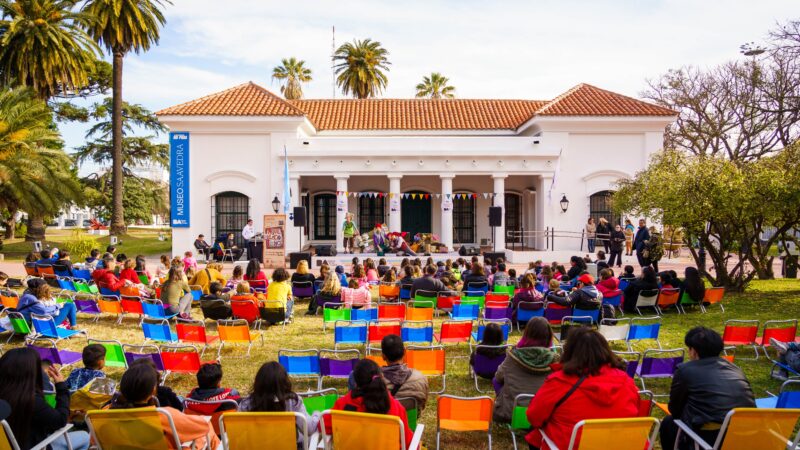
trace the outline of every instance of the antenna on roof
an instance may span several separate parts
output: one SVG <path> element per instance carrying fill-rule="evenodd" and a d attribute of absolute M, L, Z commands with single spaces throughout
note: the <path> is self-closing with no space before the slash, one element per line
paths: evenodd
<path fill-rule="evenodd" d="M 336 49 L 335 44 L 335 26 L 332 26 L 332 46 L 331 59 L 332 67 L 331 65 L 332 75 L 332 93 L 334 100 L 336 96 L 336 89 L 335 66 L 334 58 Z"/>

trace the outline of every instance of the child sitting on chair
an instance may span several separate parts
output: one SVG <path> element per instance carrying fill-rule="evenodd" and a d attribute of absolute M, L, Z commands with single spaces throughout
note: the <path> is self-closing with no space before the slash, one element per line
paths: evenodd
<path fill-rule="evenodd" d="M 202 364 L 196 375 L 198 386 L 189 393 L 187 399 L 208 402 L 220 402 L 223 400 L 232 400 L 238 403 L 242 397 L 236 389 L 228 388 L 222 388 L 221 383 L 223 376 L 221 365 L 217 362 Z M 236 410 L 238 407 L 230 404 L 222 404 L 220 405 L 212 405 L 201 412 L 210 414 L 215 412 L 229 410 Z M 196 406 L 192 406 L 193 409 L 200 411 Z"/>
<path fill-rule="evenodd" d="M 82 361 L 85 367 L 73 369 L 66 381 L 70 391 L 73 392 L 82 388 L 96 378 L 105 378 L 105 374 L 103 370 L 105 366 L 106 348 L 100 344 L 89 344 L 82 349 Z"/>
<path fill-rule="evenodd" d="M 365 285 L 361 287 L 356 279 L 351 279 L 347 288 L 341 288 L 341 301 L 349 308 L 358 307 L 356 308 L 365 307 L 369 307 L 371 304 L 371 290 Z"/>

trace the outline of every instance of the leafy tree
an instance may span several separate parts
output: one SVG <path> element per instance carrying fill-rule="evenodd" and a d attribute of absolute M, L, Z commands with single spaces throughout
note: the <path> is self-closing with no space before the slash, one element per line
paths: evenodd
<path fill-rule="evenodd" d="M 351 43 L 342 44 L 334 53 L 335 71 L 337 77 L 336 82 L 345 95 L 352 95 L 360 99 L 375 97 L 388 85 L 388 79 L 384 71 L 389 71 L 388 51 L 381 46 L 380 42 L 364 39 L 366 40 L 355 40 Z"/>
<path fill-rule="evenodd" d="M 152 44 L 157 44 L 160 38 L 160 27 L 164 25 L 165 19 L 160 7 L 165 4 L 172 4 L 167 0 L 88 0 L 82 10 L 94 18 L 86 27 L 89 34 L 112 54 L 113 87 L 112 92 L 112 145 L 113 213 L 111 217 L 111 233 L 117 234 L 124 233 L 126 229 L 123 202 L 123 147 L 122 112 L 123 108 L 122 89 L 123 62 L 125 55 L 132 51 L 137 53 L 149 50 Z"/>
<path fill-rule="evenodd" d="M 698 242 L 704 246 L 713 265 L 713 272 L 700 268 L 704 276 L 715 285 L 741 290 L 756 276 L 760 278 L 772 278 L 773 257 L 769 255 L 769 249 L 780 240 L 785 233 L 800 224 L 800 144 L 796 143 L 772 155 L 751 161 L 735 161 L 728 158 L 689 154 L 678 150 L 665 151 L 655 155 L 646 169 L 630 180 L 622 180 L 613 198 L 613 206 L 616 211 L 639 215 L 657 220 L 666 226 L 683 227 L 688 243 Z M 690 245 L 690 250 L 699 268 L 701 263 L 697 249 Z M 772 226 L 776 232 L 763 242 L 761 239 Z"/>
<path fill-rule="evenodd" d="M 62 150 L 60 137 L 52 125 L 51 113 L 44 102 L 36 97 L 33 91 L 24 87 L 11 90 L 0 90 L 0 210 L 5 211 L 6 238 L 13 237 L 15 213 L 20 210 L 28 211 L 30 219 L 26 239 L 35 240 L 44 238 L 44 217 L 58 210 L 65 204 L 81 200 L 81 189 L 71 158 Z"/>
<path fill-rule="evenodd" d="M 434 99 L 449 98 L 455 98 L 455 88 L 449 84 L 449 79 L 434 71 L 430 76 L 424 76 L 423 81 L 416 86 L 416 97 L 421 98 L 426 97 Z"/>
<path fill-rule="evenodd" d="M 137 223 L 151 224 L 153 220 L 153 215 L 164 215 L 169 212 L 168 203 L 168 190 L 166 186 L 144 178 L 125 176 L 124 181 L 124 187 L 126 194 L 123 200 L 127 220 Z M 93 174 L 84 180 L 87 202 L 97 213 L 101 217 L 110 217 L 112 210 L 111 173 L 107 171 L 101 174 Z"/>
<path fill-rule="evenodd" d="M 312 81 L 312 71 L 304 66 L 305 62 L 292 57 L 282 59 L 281 65 L 274 68 L 272 75 L 273 80 L 281 80 L 282 84 L 280 90 L 284 97 L 291 100 L 303 98 L 302 84 Z"/>
<path fill-rule="evenodd" d="M 82 28 L 92 21 L 85 13 L 73 11 L 75 0 L 0 0 L 0 33 L 0 84 L 8 86 L 30 86 L 41 99 L 48 100 L 58 92 L 79 90 L 88 85 L 88 75 L 93 69 L 98 48 Z"/>

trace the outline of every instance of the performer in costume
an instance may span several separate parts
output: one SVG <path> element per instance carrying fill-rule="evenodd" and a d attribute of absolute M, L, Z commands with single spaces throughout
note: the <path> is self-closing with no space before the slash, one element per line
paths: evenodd
<path fill-rule="evenodd" d="M 402 253 L 406 256 L 410 256 L 414 257 L 418 255 L 409 247 L 409 246 L 404 237 L 406 233 L 404 232 L 392 232 L 387 235 L 389 240 L 389 244 L 392 252 Z"/>
<path fill-rule="evenodd" d="M 372 233 L 372 238 L 375 249 L 378 254 L 382 254 L 387 252 L 391 250 L 389 244 L 389 240 L 387 236 L 387 229 L 385 225 L 381 223 L 377 223 Z"/>
<path fill-rule="evenodd" d="M 344 253 L 353 253 L 355 248 L 354 237 L 359 233 L 353 221 L 353 214 L 348 212 L 345 217 L 345 220 L 342 227 L 343 231 L 343 239 Z"/>

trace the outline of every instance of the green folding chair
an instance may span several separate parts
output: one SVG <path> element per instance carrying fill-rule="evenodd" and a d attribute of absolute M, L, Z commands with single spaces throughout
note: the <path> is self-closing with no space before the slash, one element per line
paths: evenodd
<path fill-rule="evenodd" d="M 511 422 L 507 425 L 510 431 L 514 448 L 516 450 L 517 448 L 517 432 L 523 432 L 521 438 L 524 439 L 524 435 L 528 433 L 532 427 L 527 418 L 527 413 L 528 405 L 533 397 L 533 395 L 527 394 L 520 394 L 515 397 L 512 415 Z"/>
<path fill-rule="evenodd" d="M 301 398 L 309 415 L 313 414 L 315 412 L 321 412 L 332 408 L 339 397 L 338 392 L 334 387 L 317 391 L 310 391 L 298 394 Z"/>
<path fill-rule="evenodd" d="M 124 350 L 120 341 L 112 340 L 104 340 L 90 339 L 88 344 L 99 344 L 105 346 L 106 352 L 105 365 L 108 367 L 116 367 L 127 368 L 128 366 Z"/>

